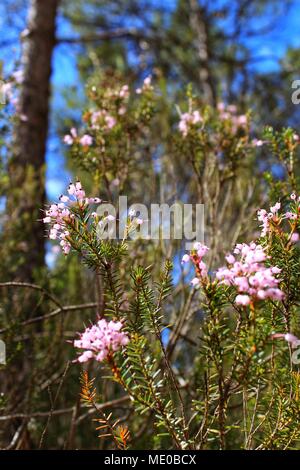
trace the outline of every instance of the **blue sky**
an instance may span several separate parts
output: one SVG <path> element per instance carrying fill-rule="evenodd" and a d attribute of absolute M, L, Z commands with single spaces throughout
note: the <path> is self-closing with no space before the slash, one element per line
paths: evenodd
<path fill-rule="evenodd" d="M 287 48 L 291 46 L 300 48 L 300 31 L 299 27 L 300 9 L 300 2 L 295 0 L 288 14 L 278 19 L 274 29 L 263 38 L 255 39 L 256 38 L 244 40 L 252 49 L 256 57 L 266 57 L 271 56 L 272 58 L 258 61 L 253 64 L 253 69 L 261 71 L 270 71 L 278 69 L 278 60 L 284 55 Z M 62 44 L 56 47 L 53 59 L 53 69 L 52 84 L 53 88 L 52 111 L 57 109 L 63 110 L 64 104 L 62 97 L 62 90 L 69 86 L 78 87 L 78 94 L 84 96 L 84 90 L 77 73 L 76 66 L 76 46 L 67 46 Z M 47 192 L 49 199 L 55 199 L 64 189 L 71 177 L 65 169 L 64 161 L 63 148 L 55 130 L 55 113 L 52 112 L 47 154 Z M 19 58 L 20 52 L 17 38 L 25 23 L 25 14 L 16 16 L 10 24 L 7 20 L 6 9 L 13 4 L 13 0 L 5 0 L 0 5 L 0 20 L 1 40 L 10 40 L 14 42 L 6 47 L 0 49 L 0 59 L 4 61 L 5 69 L 8 73 Z M 59 16 L 57 26 L 58 37 L 69 36 L 73 33 L 66 21 Z M 228 0 L 215 0 L 213 6 L 225 4 Z M 259 27 L 267 22 L 267 18 L 252 26 Z"/>
<path fill-rule="evenodd" d="M 278 69 L 278 60 L 283 57 L 288 47 L 300 47 L 300 31 L 299 27 L 300 9 L 300 1 L 294 1 L 291 8 L 286 16 L 278 19 L 273 30 L 262 38 L 245 39 L 246 44 L 250 45 L 256 57 L 263 57 L 266 59 L 255 62 L 252 67 L 256 70 L 263 71 L 274 71 Z M 53 106 L 55 107 L 61 100 L 60 91 L 63 87 L 77 85 L 81 94 L 83 91 L 76 70 L 76 45 L 72 48 L 69 46 L 62 45 L 56 48 L 54 56 L 54 62 L 53 87 L 54 91 Z M 64 159 L 62 153 L 62 148 L 58 144 L 57 139 L 51 139 L 49 143 L 47 158 L 48 164 L 48 179 L 47 188 L 49 197 L 52 198 L 62 191 L 70 176 L 63 171 L 64 165 Z M 58 36 L 70 35 L 72 32 L 64 20 L 58 21 Z M 269 22 L 265 19 L 261 19 L 261 24 L 252 25 L 255 27 L 263 26 Z M 224 0 L 218 0 L 219 3 L 224 3 Z"/>

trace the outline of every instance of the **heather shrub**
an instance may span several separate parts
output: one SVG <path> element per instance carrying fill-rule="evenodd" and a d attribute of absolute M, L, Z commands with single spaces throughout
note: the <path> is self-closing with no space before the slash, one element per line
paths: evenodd
<path fill-rule="evenodd" d="M 190 88 L 174 103 L 149 76 L 137 90 L 118 77 L 100 75 L 92 76 L 87 88 L 89 105 L 82 115 L 82 123 L 75 125 L 62 137 L 79 178 L 71 182 L 63 195 L 44 209 L 43 223 L 57 257 L 47 287 L 41 288 L 46 305 L 40 316 L 24 321 L 21 312 L 15 320 L 7 315 L 2 330 L 8 345 L 18 340 L 22 351 L 22 335 L 36 333 L 32 355 L 36 369 L 31 379 L 35 391 L 26 397 L 31 437 L 36 446 L 45 444 L 50 426 L 57 426 L 67 446 L 97 447 L 97 434 L 103 448 L 204 449 L 291 449 L 299 447 L 299 339 L 299 248 L 300 192 L 298 187 L 297 162 L 299 138 L 291 128 L 276 132 L 268 127 L 259 134 L 249 112 L 241 114 L 235 106 L 221 103 L 215 108 L 204 105 Z M 191 250 L 186 250 L 184 240 L 142 237 L 147 221 L 140 212 L 129 208 L 127 212 L 102 210 L 108 203 L 117 208 L 119 195 L 128 195 L 129 204 L 172 203 L 179 201 L 204 204 L 205 241 L 194 241 Z M 52 412 L 46 424 L 40 424 L 37 403 L 47 403 L 45 380 L 54 374 L 57 366 L 60 372 L 54 399 L 51 392 Z M 8 414 L 14 405 L 14 397 L 8 395 L 3 398 L 3 411 Z M 77 278 L 78 292 L 70 294 L 68 284 L 71 271 Z M 55 416 L 55 410 L 71 407 L 71 415 Z M 46 308 L 54 302 L 58 304 L 49 316 Z M 74 305 L 63 305 L 73 295 L 76 300 Z M 123 231 L 117 234 L 122 219 Z"/>

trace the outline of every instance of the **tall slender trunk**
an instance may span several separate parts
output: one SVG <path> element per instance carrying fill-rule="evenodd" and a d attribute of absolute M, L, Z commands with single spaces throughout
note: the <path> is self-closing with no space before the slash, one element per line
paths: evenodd
<path fill-rule="evenodd" d="M 45 262 L 44 229 L 40 221 L 42 214 L 41 210 L 45 203 L 45 158 L 48 129 L 48 119 L 52 54 L 55 44 L 55 22 L 59 0 L 31 0 L 29 9 L 28 26 L 23 35 L 24 40 L 22 61 L 24 74 L 18 107 L 18 119 L 14 131 L 13 154 L 9 163 L 9 193 L 7 199 L 7 224 L 5 230 L 10 267 L 5 276 L 24 282 L 37 281 Z M 24 412 L 30 411 L 31 407 L 32 390 L 34 390 L 35 373 L 31 358 L 35 355 L 33 341 L 26 343 L 21 351 L 9 365 L 9 374 L 6 370 L 0 373 L 0 380 L 4 394 L 10 397 L 9 409 L 18 409 Z M 32 447 L 31 438 L 27 423 L 17 419 L 7 423 L 4 434 L 13 449 L 24 449 Z M 29 297 L 19 298 L 20 292 L 12 292 L 10 314 L 20 313 L 26 318 L 39 314 L 39 298 L 32 293 Z M 18 436 L 15 444 L 12 436 Z"/>
<path fill-rule="evenodd" d="M 59 0 L 31 0 L 29 10 L 28 25 L 23 34 L 23 54 L 22 59 L 24 78 L 21 89 L 18 110 L 19 119 L 15 127 L 14 152 L 9 165 L 10 189 L 7 204 L 7 209 L 9 217 L 8 227 L 18 239 L 14 251 L 16 269 L 13 277 L 23 281 L 33 280 L 35 272 L 44 266 L 44 234 L 42 225 L 38 220 L 41 216 L 41 209 L 45 202 L 45 158 L 48 129 L 48 118 L 52 53 L 55 45 L 55 22 Z"/>
<path fill-rule="evenodd" d="M 190 20 L 190 26 L 195 36 L 195 45 L 198 55 L 199 79 L 199 83 L 205 102 L 211 105 L 215 105 L 216 99 L 215 92 L 210 64 L 209 42 L 208 27 L 207 20 L 203 8 L 199 5 L 198 0 L 189 0 Z"/>

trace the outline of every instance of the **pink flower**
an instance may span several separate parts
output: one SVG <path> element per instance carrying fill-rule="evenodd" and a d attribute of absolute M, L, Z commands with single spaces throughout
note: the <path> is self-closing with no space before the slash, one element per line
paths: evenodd
<path fill-rule="evenodd" d="M 49 239 L 55 240 L 56 238 L 57 240 L 57 230 L 53 229 L 51 229 L 49 235 Z"/>
<path fill-rule="evenodd" d="M 246 306 L 250 304 L 250 297 L 247 295 L 237 295 L 235 299 L 235 303 L 238 305 Z"/>
<path fill-rule="evenodd" d="M 126 112 L 126 108 L 125 106 L 121 106 L 118 111 L 118 114 L 121 116 L 125 114 Z"/>
<path fill-rule="evenodd" d="M 205 245 L 199 242 L 195 242 L 193 248 L 196 250 L 199 257 L 203 257 L 209 250 L 209 248 Z"/>
<path fill-rule="evenodd" d="M 103 201 L 100 198 L 96 197 L 91 197 L 93 198 L 88 198 L 87 203 L 92 204 L 99 204 Z"/>
<path fill-rule="evenodd" d="M 78 135 L 77 134 L 77 130 L 75 128 L 71 128 L 70 130 L 70 134 L 65 135 L 63 140 L 65 144 L 70 145 L 72 145 L 73 144 L 75 139 L 76 139 Z"/>
<path fill-rule="evenodd" d="M 207 267 L 206 263 L 205 263 L 201 260 L 199 264 L 199 268 L 202 279 L 203 278 L 207 277 Z"/>
<path fill-rule="evenodd" d="M 200 243 L 196 243 L 195 246 L 195 247 L 197 251 L 197 256 L 198 254 L 199 258 L 201 258 L 206 255 L 209 250 L 209 248 L 207 246 Z"/>
<path fill-rule="evenodd" d="M 290 333 L 288 333 L 284 335 L 284 339 L 288 342 L 292 344 L 292 346 L 297 346 L 300 342 L 299 338 L 294 335 Z"/>
<path fill-rule="evenodd" d="M 200 283 L 200 282 L 199 278 L 196 277 L 192 279 L 191 284 L 193 287 L 198 287 Z"/>
<path fill-rule="evenodd" d="M 297 243 L 299 240 L 299 233 L 293 233 L 291 237 L 292 244 L 293 243 Z"/>
<path fill-rule="evenodd" d="M 0 82 L 0 95 L 3 95 L 5 99 L 11 100 L 13 95 L 13 86 L 11 82 L 4 83 Z"/>
<path fill-rule="evenodd" d="M 78 135 L 77 132 L 76 127 L 75 129 L 74 127 L 70 129 L 70 133 L 73 138 L 76 139 Z"/>
<path fill-rule="evenodd" d="M 219 282 L 228 286 L 233 286 L 242 296 L 237 296 L 235 302 L 243 305 L 242 302 L 246 301 L 244 296 L 249 297 L 251 301 L 270 299 L 283 301 L 284 293 L 278 288 L 279 280 L 274 276 L 282 271 L 276 266 L 270 267 L 266 267 L 264 263 L 267 258 L 263 247 L 254 243 L 249 244 L 237 244 L 234 250 L 235 254 L 240 256 L 240 259 L 236 261 L 234 255 L 228 255 L 225 257 L 230 267 L 222 267 L 217 270 L 216 277 Z"/>
<path fill-rule="evenodd" d="M 145 91 L 149 91 L 153 89 L 152 84 L 151 86 L 152 78 L 153 77 L 149 76 L 145 78 L 143 82 L 143 86 L 140 88 L 136 89 L 136 93 L 139 94 L 143 93 Z"/>
<path fill-rule="evenodd" d="M 283 300 L 285 296 L 283 292 L 278 288 L 270 288 L 265 291 L 266 293 L 267 298 L 274 300 L 282 301 Z"/>
<path fill-rule="evenodd" d="M 84 134 L 80 139 L 80 141 L 79 141 L 82 146 L 87 147 L 92 145 L 93 141 L 92 137 L 90 135 L 86 134 Z"/>
<path fill-rule="evenodd" d="M 80 339 L 74 341 L 74 347 L 86 350 L 76 359 L 80 362 L 86 362 L 94 358 L 96 361 L 101 362 L 108 358 L 112 354 L 128 344 L 129 338 L 126 332 L 122 331 L 123 323 L 119 321 L 118 322 L 101 319 L 95 324 L 88 328 L 80 335 Z"/>
<path fill-rule="evenodd" d="M 276 266 L 271 268 L 271 272 L 274 274 L 278 274 L 283 270 L 281 269 Z"/>
<path fill-rule="evenodd" d="M 242 126 L 247 124 L 248 120 L 247 121 L 247 116 L 245 115 L 241 115 L 237 117 L 237 121 L 238 125 Z"/>
<path fill-rule="evenodd" d="M 197 110 L 192 113 L 193 118 L 192 119 L 192 123 L 195 124 L 202 121 L 203 120 L 198 110 Z"/>
<path fill-rule="evenodd" d="M 265 300 L 267 297 L 267 292 L 265 290 L 261 289 L 260 288 L 257 292 L 257 298 L 260 300 Z"/>
<path fill-rule="evenodd" d="M 281 207 L 281 203 L 279 202 L 277 202 L 274 206 L 270 207 L 270 210 L 272 214 L 276 214 L 280 209 Z"/>
<path fill-rule="evenodd" d="M 240 277 L 236 277 L 235 280 L 235 284 L 238 288 L 239 291 L 242 292 L 246 291 L 246 293 L 249 289 L 249 285 L 247 277 L 242 277 L 242 276 Z"/>
<path fill-rule="evenodd" d="M 183 255 L 181 263 L 183 264 L 184 263 L 188 263 L 190 260 L 190 256 L 188 254 L 184 254 L 186 255 Z"/>
<path fill-rule="evenodd" d="M 70 136 L 72 135 L 65 135 L 63 140 L 65 144 L 70 145 L 72 145 L 74 141 L 72 137 Z"/>
<path fill-rule="evenodd" d="M 102 199 L 98 198 L 86 198 L 85 192 L 79 180 L 74 183 L 70 183 L 67 191 L 69 195 L 60 195 L 58 204 L 51 204 L 45 212 L 45 217 L 43 218 L 43 222 L 50 225 L 49 238 L 53 240 L 60 239 L 60 246 L 64 254 L 68 254 L 71 250 L 70 235 L 68 228 L 70 227 L 70 223 L 74 217 L 74 214 L 71 209 L 75 205 L 81 209 L 86 208 L 89 204 L 100 203 Z"/>
<path fill-rule="evenodd" d="M 299 345 L 300 343 L 300 342 L 299 338 L 294 335 L 290 333 L 285 333 L 287 334 L 281 333 L 276 333 L 272 335 L 272 337 L 273 339 L 282 338 L 286 340 L 287 342 L 291 344 L 293 348 Z"/>
<path fill-rule="evenodd" d="M 205 282 L 206 282 L 208 274 L 208 269 L 206 264 L 202 261 L 203 255 L 204 257 L 209 250 L 207 246 L 199 242 L 195 242 L 191 251 L 190 255 L 185 254 L 182 259 L 182 264 L 191 261 L 194 265 L 197 276 L 191 282 L 191 286 L 198 287 L 200 284 L 200 279 Z"/>
<path fill-rule="evenodd" d="M 94 129 L 102 129 L 105 131 L 112 129 L 116 124 L 116 120 L 113 116 L 109 115 L 105 109 L 103 109 L 98 111 L 94 111 L 91 116 L 91 121 L 93 130 Z"/>
<path fill-rule="evenodd" d="M 191 127 L 196 124 L 203 121 L 203 120 L 198 110 L 195 111 L 181 114 L 180 119 L 180 121 L 178 125 L 179 130 L 182 134 L 185 138 L 186 137 Z"/>
<path fill-rule="evenodd" d="M 61 240 L 60 245 L 64 254 L 68 255 L 71 249 L 71 246 L 69 242 L 65 240 Z"/>
<path fill-rule="evenodd" d="M 270 212 L 268 214 L 265 209 L 261 209 L 257 211 L 257 219 L 262 222 L 262 226 L 261 224 L 262 229 L 261 236 L 265 237 L 270 230 L 270 221 L 278 217 L 278 211 L 279 211 L 281 207 L 281 203 L 277 202 L 275 205 L 270 208 Z M 286 213 L 285 215 L 288 219 L 290 213 Z"/>
<path fill-rule="evenodd" d="M 232 254 L 228 254 L 225 258 L 227 262 L 227 263 L 232 264 L 235 262 L 235 258 Z"/>
<path fill-rule="evenodd" d="M 119 93 L 119 97 L 122 98 L 127 98 L 129 95 L 129 89 L 128 85 L 123 85 Z"/>
<path fill-rule="evenodd" d="M 145 78 L 143 83 L 144 83 L 145 86 L 148 87 L 151 85 L 152 78 L 153 77 L 149 76 Z"/>
<path fill-rule="evenodd" d="M 281 203 L 277 202 L 274 206 L 270 207 L 270 211 L 269 213 L 264 209 L 260 209 L 257 213 L 257 219 L 262 222 L 262 229 L 261 236 L 265 236 L 271 231 L 274 224 L 280 224 L 284 219 L 293 220 L 298 220 L 298 215 L 297 208 L 294 207 L 294 203 L 292 206 L 292 210 L 280 214 L 279 211 L 281 208 Z M 297 200 L 297 196 L 295 193 L 291 193 L 289 198 L 293 201 Z M 292 242 L 298 242 L 297 235 L 291 237 Z"/>
<path fill-rule="evenodd" d="M 78 357 L 78 362 L 82 363 L 86 362 L 94 356 L 92 351 L 86 350 L 88 351 L 83 352 L 81 356 Z"/>
<path fill-rule="evenodd" d="M 113 117 L 109 115 L 108 114 L 105 118 L 105 121 L 108 129 L 112 129 L 115 125 L 116 123 L 116 119 Z"/>
<path fill-rule="evenodd" d="M 297 217 L 297 215 L 289 211 L 285 213 L 284 218 L 289 219 L 295 220 Z"/>
<path fill-rule="evenodd" d="M 20 69 L 20 70 L 15 71 L 12 75 L 16 82 L 16 83 L 21 84 L 23 82 L 24 78 L 24 70 Z"/>
<path fill-rule="evenodd" d="M 257 139 L 253 139 L 252 142 L 254 146 L 259 147 L 263 146 L 265 142 L 263 140 Z"/>

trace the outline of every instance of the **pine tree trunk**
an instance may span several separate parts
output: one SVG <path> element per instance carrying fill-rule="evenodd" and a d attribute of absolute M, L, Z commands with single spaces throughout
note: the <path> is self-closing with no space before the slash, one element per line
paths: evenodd
<path fill-rule="evenodd" d="M 18 107 L 19 120 L 15 128 L 14 153 L 9 164 L 10 190 L 7 202 L 7 207 L 9 218 L 9 229 L 18 237 L 14 251 L 16 269 L 13 277 L 23 281 L 34 280 L 34 275 L 44 264 L 44 230 L 40 221 L 42 214 L 41 210 L 45 203 L 45 158 L 48 129 L 48 119 L 52 54 L 55 44 L 55 22 L 59 0 L 31 0 L 29 9 L 28 26 L 23 35 L 23 54 L 22 59 L 24 75 Z"/>
<path fill-rule="evenodd" d="M 7 257 L 11 263 L 5 276 L 24 282 L 39 282 L 39 276 L 45 264 L 44 229 L 40 220 L 42 216 L 41 210 L 45 204 L 45 158 L 48 128 L 51 68 L 52 55 L 55 44 L 55 22 L 59 0 L 30 0 L 28 25 L 23 34 L 23 52 L 22 61 L 24 77 L 21 87 L 18 108 L 18 119 L 14 131 L 13 154 L 9 163 L 9 180 L 10 186 L 7 199 L 7 222 L 5 230 Z M 30 406 L 34 370 L 31 359 L 33 355 L 33 341 L 26 344 L 10 365 L 9 373 L 3 371 L 0 379 L 4 393 L 9 396 L 11 410 L 21 406 L 24 412 L 30 410 Z M 26 291 L 24 295 L 18 291 L 12 291 L 12 315 L 19 311 L 25 319 L 41 313 L 38 307 L 39 298 L 34 292 Z M 22 420 L 17 419 L 7 423 L 4 433 L 10 446 L 13 441 L 12 437 L 21 429 L 17 442 L 13 445 L 13 449 L 22 449 L 31 448 L 30 433 L 25 421 L 22 425 Z"/>
<path fill-rule="evenodd" d="M 195 37 L 195 45 L 198 55 L 199 79 L 199 84 L 204 100 L 207 104 L 214 105 L 216 100 L 215 94 L 214 83 L 210 66 L 209 40 L 207 19 L 205 19 L 204 10 L 199 4 L 197 0 L 189 0 L 190 14 L 190 25 Z"/>

